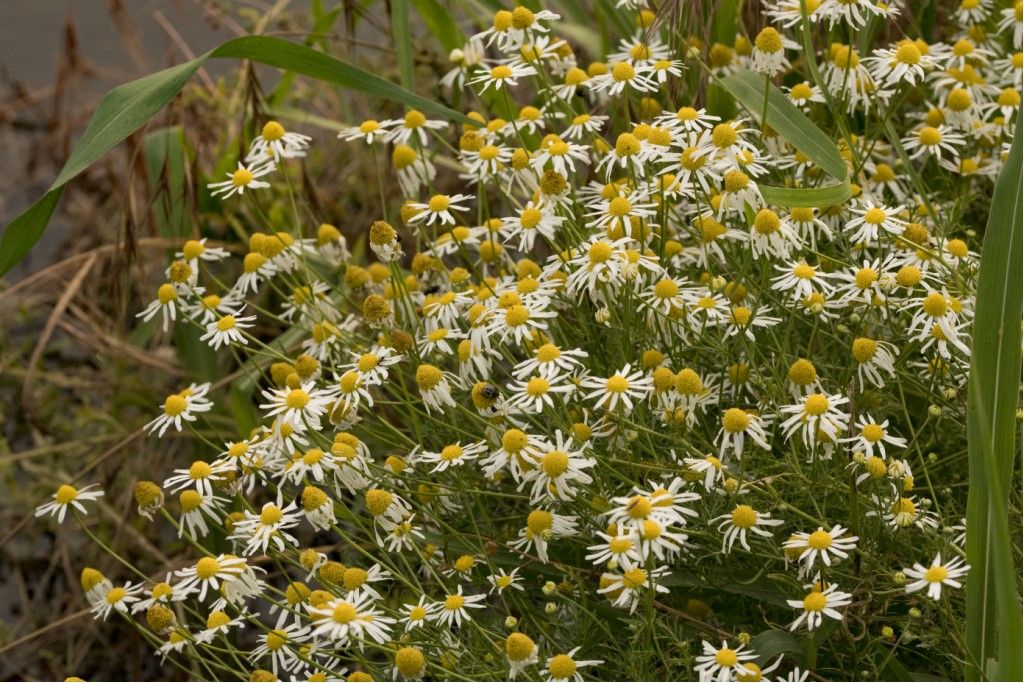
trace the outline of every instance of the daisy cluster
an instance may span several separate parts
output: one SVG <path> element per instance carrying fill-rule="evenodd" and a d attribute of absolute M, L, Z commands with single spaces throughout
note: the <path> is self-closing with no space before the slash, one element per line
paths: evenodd
<path fill-rule="evenodd" d="M 400 207 L 383 204 L 373 225 L 273 224 L 259 212 L 242 255 L 200 238 L 183 244 L 143 319 L 198 328 L 203 342 L 231 353 L 252 390 L 258 423 L 223 437 L 228 396 L 204 383 L 169 395 L 147 428 L 154 438 L 194 433 L 199 459 L 135 490 L 140 514 L 171 524 L 196 552 L 193 561 L 156 580 L 117 585 L 91 568 L 81 578 L 96 615 L 135 614 L 161 654 L 180 653 L 206 664 L 209 675 L 353 680 L 461 677 L 581 680 L 581 671 L 616 678 L 615 650 L 578 640 L 585 625 L 613 641 L 629 629 L 642 633 L 683 613 L 696 653 L 676 675 L 711 680 L 803 680 L 808 663 L 786 655 L 766 661 L 742 630 L 837 631 L 854 609 L 860 622 L 904 624 L 908 608 L 946 600 L 965 575 L 961 506 L 941 495 L 934 431 L 961 443 L 978 259 L 974 230 L 950 218 L 970 195 L 990 195 L 1020 110 L 1021 4 L 964 0 L 941 40 L 900 35 L 905 4 L 846 0 L 803 0 L 763 2 L 765 25 L 731 44 L 682 41 L 642 1 L 624 0 L 618 10 L 638 27 L 601 60 L 586 62 L 550 10 L 503 9 L 458 51 L 440 84 L 476 107 L 457 124 L 411 109 L 399 118 L 363 121 L 337 137 L 390 154 L 390 165 L 373 184 L 396 185 L 406 199 Z M 769 203 L 761 186 L 816 187 L 827 183 L 821 169 L 751 112 L 712 113 L 703 95 L 717 77 L 749 70 L 776 84 L 794 108 L 826 126 L 845 120 L 836 143 L 853 182 L 852 198 L 814 208 Z M 270 121 L 228 179 L 209 185 L 230 212 L 287 193 L 312 139 Z M 100 492 L 66 486 L 39 512 L 80 514 Z M 751 603 L 736 624 L 713 614 L 714 595 Z M 773 577 L 763 602 L 742 589 L 755 571 Z M 830 40 L 815 54 L 800 56 L 804 25 Z M 844 41 L 864 30 L 889 38 L 870 50 Z"/>

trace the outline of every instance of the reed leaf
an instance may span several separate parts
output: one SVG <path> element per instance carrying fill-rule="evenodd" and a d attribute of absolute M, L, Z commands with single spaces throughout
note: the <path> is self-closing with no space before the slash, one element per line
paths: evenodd
<path fill-rule="evenodd" d="M 840 182 L 821 187 L 801 188 L 788 188 L 759 185 L 765 200 L 771 204 L 790 207 L 825 207 L 841 203 L 852 195 L 852 188 L 848 176 L 847 166 L 834 142 L 801 111 L 774 85 L 765 86 L 765 76 L 749 71 L 740 71 L 718 79 L 720 84 L 763 125 L 769 126 L 796 149 L 804 154 L 828 175 Z"/>
<path fill-rule="evenodd" d="M 986 228 L 981 257 L 968 396 L 968 431 L 969 483 L 966 554 L 972 569 L 967 581 L 967 613 L 965 638 L 968 654 L 966 673 L 968 680 L 1022 680 L 1022 626 L 1021 603 L 1017 582 L 1021 572 L 1015 565 L 1009 526 L 1009 496 L 1017 451 L 1016 418 L 1021 375 L 1022 265 L 1022 126 L 1019 118 L 1008 159 L 997 180 Z"/>

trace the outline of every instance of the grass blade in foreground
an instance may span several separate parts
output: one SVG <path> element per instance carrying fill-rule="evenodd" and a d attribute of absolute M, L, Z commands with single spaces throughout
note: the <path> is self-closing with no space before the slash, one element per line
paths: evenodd
<path fill-rule="evenodd" d="M 1022 680 L 1022 615 L 1017 583 L 1020 573 L 1015 565 L 1008 522 L 1008 503 L 1016 453 L 1016 414 L 1021 374 L 1022 262 L 1022 225 L 1021 122 L 1019 117 L 1009 157 L 998 179 L 985 232 L 977 293 L 977 308 L 968 395 L 969 490 L 967 528 L 967 560 L 972 567 L 967 584 L 966 643 L 969 657 L 966 671 L 968 679 Z"/>
<path fill-rule="evenodd" d="M 45 230 L 66 184 L 148 121 L 179 93 L 194 73 L 210 58 L 227 58 L 248 59 L 389 100 L 455 121 L 466 122 L 465 116 L 431 100 L 417 95 L 395 84 L 349 64 L 303 45 L 268 36 L 249 36 L 231 40 L 198 58 L 117 87 L 104 97 L 58 177 L 45 195 L 9 224 L 0 238 L 0 276 L 4 275 L 26 255 Z"/>

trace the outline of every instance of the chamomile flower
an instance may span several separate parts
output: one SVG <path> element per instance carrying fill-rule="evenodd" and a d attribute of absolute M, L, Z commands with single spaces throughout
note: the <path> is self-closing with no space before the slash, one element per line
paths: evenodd
<path fill-rule="evenodd" d="M 587 352 L 580 349 L 562 349 L 553 343 L 549 342 L 538 347 L 531 357 L 518 363 L 513 370 L 513 376 L 521 380 L 536 374 L 548 375 L 553 374 L 578 372 L 582 368 L 583 360 L 588 357 Z"/>
<path fill-rule="evenodd" d="M 658 90 L 658 83 L 651 66 L 643 63 L 634 64 L 627 61 L 620 61 L 611 64 L 607 72 L 590 78 L 586 83 L 593 92 L 604 93 L 613 97 L 627 90 L 644 93 Z"/>
<path fill-rule="evenodd" d="M 839 394 L 831 395 L 820 393 L 811 393 L 796 404 L 781 406 L 780 413 L 791 416 L 780 424 L 787 438 L 799 432 L 806 447 L 813 448 L 818 439 L 819 432 L 824 432 L 831 441 L 836 441 L 840 432 L 845 431 L 849 419 L 847 414 L 841 411 L 839 407 L 849 402 L 848 398 Z"/>
<path fill-rule="evenodd" d="M 624 413 L 628 414 L 634 409 L 634 402 L 640 402 L 651 392 L 654 381 L 640 370 L 632 371 L 632 364 L 627 364 L 621 369 L 607 378 L 593 377 L 587 377 L 582 380 L 581 387 L 585 390 L 591 390 L 583 399 L 588 400 L 594 400 L 594 407 L 612 411 L 621 406 Z"/>
<path fill-rule="evenodd" d="M 906 568 L 902 571 L 906 576 L 915 580 L 906 584 L 905 593 L 911 593 L 927 588 L 928 597 L 936 601 L 940 599 L 943 585 L 958 589 L 963 586 L 959 580 L 967 574 L 970 568 L 960 557 L 944 563 L 941 557 L 941 553 L 937 553 L 929 568 L 915 562 L 913 568 Z"/>
<path fill-rule="evenodd" d="M 282 158 L 295 158 L 304 157 L 312 137 L 295 132 L 287 131 L 278 121 L 267 121 L 260 133 L 251 143 L 249 152 L 246 157 L 246 161 L 252 163 L 261 161 L 270 158 L 279 163 Z"/>
<path fill-rule="evenodd" d="M 758 655 L 751 650 L 746 650 L 741 646 L 734 648 L 729 647 L 727 641 L 723 640 L 721 647 L 717 648 L 707 641 L 702 641 L 703 654 L 696 656 L 696 669 L 704 680 L 726 682 L 749 674 L 749 670 L 745 667 L 745 663 L 757 659 Z"/>
<path fill-rule="evenodd" d="M 711 523 L 720 522 L 718 527 L 719 531 L 725 530 L 722 547 L 722 553 L 730 553 L 735 542 L 739 540 L 740 544 L 745 550 L 750 551 L 747 536 L 748 532 L 767 538 L 773 537 L 771 531 L 764 527 L 770 527 L 782 525 L 784 520 L 771 519 L 770 513 L 763 513 L 746 504 L 740 504 L 735 507 L 732 512 L 712 519 Z"/>
<path fill-rule="evenodd" d="M 213 195 L 226 199 L 236 194 L 243 195 L 246 190 L 264 189 L 270 187 L 270 183 L 258 179 L 268 175 L 276 170 L 276 163 L 272 160 L 267 161 L 256 161 L 246 164 L 238 161 L 238 168 L 233 172 L 227 173 L 229 180 L 207 184 L 207 187 L 211 190 Z"/>
<path fill-rule="evenodd" d="M 277 416 L 278 420 L 301 429 L 308 427 L 314 429 L 319 428 L 321 420 L 331 402 L 331 398 L 327 390 L 316 388 L 314 381 L 308 381 L 295 388 L 266 389 L 261 393 L 268 403 L 259 404 L 268 417 Z"/>
<path fill-rule="evenodd" d="M 795 50 L 800 49 L 798 45 L 783 35 L 773 27 L 766 27 L 757 34 L 754 43 L 754 49 L 752 55 L 752 62 L 754 70 L 771 77 L 788 69 L 790 65 L 785 55 L 785 49 Z"/>
<path fill-rule="evenodd" d="M 73 508 L 82 514 L 88 514 L 87 508 L 82 503 L 95 500 L 104 495 L 103 491 L 98 489 L 98 484 L 91 484 L 80 489 L 68 484 L 61 484 L 53 495 L 53 500 L 40 505 L 35 509 L 34 516 L 39 517 L 47 515 L 56 516 L 58 523 L 63 523 L 68 509 Z"/>
<path fill-rule="evenodd" d="M 159 313 L 162 317 L 162 329 L 166 332 L 171 324 L 176 320 L 178 309 L 185 306 L 177 287 L 171 283 L 164 283 L 158 288 L 156 298 L 143 310 L 135 316 L 141 318 L 146 322 L 150 321 Z"/>
<path fill-rule="evenodd" d="M 127 581 L 123 586 L 113 586 L 103 595 L 94 602 L 91 610 L 95 618 L 106 620 L 112 611 L 126 614 L 130 611 L 132 604 L 142 599 L 138 596 L 143 592 L 143 586 L 139 584 L 134 585 Z"/>
<path fill-rule="evenodd" d="M 538 662 L 538 648 L 532 639 L 520 632 L 514 632 L 506 638 L 505 647 L 506 657 L 510 667 L 509 678 L 513 680 L 528 667 Z"/>
<path fill-rule="evenodd" d="M 301 656 L 305 648 L 303 644 L 311 638 L 311 626 L 292 623 L 278 623 L 275 628 L 263 632 L 257 638 L 258 645 L 249 653 L 249 660 L 254 663 L 258 662 L 265 657 L 269 657 L 271 662 L 271 670 L 275 673 L 299 670 L 304 665 Z"/>
<path fill-rule="evenodd" d="M 448 123 L 440 120 L 429 120 L 420 110 L 410 109 L 402 119 L 383 121 L 381 125 L 389 129 L 386 137 L 388 141 L 400 145 L 407 145 L 414 136 L 421 147 L 427 145 L 430 131 L 442 130 L 448 127 Z"/>
<path fill-rule="evenodd" d="M 298 540 L 287 531 L 300 523 L 301 515 L 294 501 L 285 506 L 280 500 L 276 503 L 265 503 L 259 512 L 245 512 L 242 519 L 234 523 L 234 532 L 229 538 L 245 542 L 244 555 L 252 555 L 257 551 L 266 552 L 271 543 L 280 551 L 284 551 L 287 547 L 298 545 Z"/>
<path fill-rule="evenodd" d="M 238 580 L 245 570 L 247 565 L 244 559 L 231 555 L 208 556 L 199 559 L 196 563 L 175 572 L 175 576 L 180 580 L 175 589 L 183 596 L 188 596 L 197 591 L 199 600 L 204 600 L 208 590 L 219 591 L 224 583 Z"/>
<path fill-rule="evenodd" d="M 550 370 L 540 370 L 535 374 L 512 382 L 507 386 L 512 395 L 509 401 L 509 406 L 533 413 L 542 413 L 547 408 L 554 408 L 554 397 L 561 395 L 563 399 L 575 391 L 575 386 L 569 382 L 566 376 Z"/>
<path fill-rule="evenodd" d="M 869 200 L 865 202 L 858 208 L 853 210 L 855 217 L 846 224 L 845 228 L 850 234 L 851 241 L 855 243 L 872 243 L 878 240 L 880 231 L 895 235 L 902 234 L 907 224 L 897 216 L 903 211 L 904 206 L 891 207 L 875 203 Z"/>
<path fill-rule="evenodd" d="M 361 140 L 367 145 L 371 145 L 379 138 L 386 136 L 388 129 L 375 119 L 366 119 L 357 126 L 350 127 L 342 129 L 337 135 L 339 139 L 350 142 Z"/>
<path fill-rule="evenodd" d="M 537 73 L 535 68 L 529 65 L 510 63 L 504 63 L 493 66 L 489 69 L 484 69 L 482 73 L 469 81 L 470 84 L 482 84 L 481 93 L 486 92 L 489 87 L 493 87 L 495 91 L 518 85 L 519 79 L 527 76 L 531 76 Z"/>
<path fill-rule="evenodd" d="M 950 132 L 945 126 L 941 125 L 937 127 L 924 126 L 915 133 L 908 136 L 901 141 L 908 152 L 911 159 L 917 159 L 923 157 L 934 157 L 939 160 L 945 157 L 959 158 L 959 148 L 965 144 L 965 138 L 958 134 Z"/>
<path fill-rule="evenodd" d="M 468 462 L 476 459 L 487 450 L 486 442 L 480 441 L 463 446 L 458 443 L 449 444 L 437 452 L 424 452 L 419 455 L 418 459 L 426 463 L 435 465 L 430 472 L 442 472 L 451 467 L 461 466 Z"/>
<path fill-rule="evenodd" d="M 517 249 L 522 252 L 529 252 L 533 250 L 539 236 L 549 243 L 554 241 L 556 231 L 566 219 L 552 211 L 550 207 L 540 206 L 530 203 L 518 212 L 518 216 L 502 218 L 502 230 L 507 234 L 506 243 L 519 239 Z"/>
<path fill-rule="evenodd" d="M 206 383 L 202 384 L 192 384 L 187 388 L 177 393 L 169 395 L 165 400 L 162 414 L 143 427 L 150 433 L 157 432 L 157 436 L 163 436 L 168 427 L 173 426 L 176 431 L 182 431 L 182 422 L 194 422 L 197 418 L 197 414 L 210 411 L 213 407 L 213 403 L 205 398 L 212 385 Z"/>
<path fill-rule="evenodd" d="M 790 626 L 790 630 L 795 631 L 802 626 L 806 627 L 808 631 L 812 631 L 823 623 L 825 617 L 837 620 L 842 620 L 843 616 L 836 608 L 848 606 L 852 601 L 852 594 L 838 590 L 838 585 L 834 583 L 824 584 L 816 578 L 812 583 L 805 586 L 811 590 L 802 600 L 787 600 L 788 605 L 802 611 Z"/>
<path fill-rule="evenodd" d="M 576 495 L 576 485 L 589 485 L 594 479 L 585 471 L 597 465 L 597 460 L 583 456 L 583 449 L 576 444 L 572 436 L 565 437 L 560 430 L 556 430 L 552 442 L 545 444 L 536 457 L 536 466 L 524 473 L 524 484 L 531 483 L 531 500 L 535 503 L 548 497 L 558 500 L 566 500 Z"/>
<path fill-rule="evenodd" d="M 481 603 L 487 598 L 486 594 L 464 595 L 461 583 L 455 592 L 448 595 L 436 606 L 435 621 L 439 624 L 459 629 L 464 623 L 473 620 L 467 609 L 479 609 L 485 607 Z"/>
<path fill-rule="evenodd" d="M 855 548 L 859 538 L 855 536 L 848 536 L 846 528 L 836 524 L 827 532 L 822 526 L 813 532 L 798 532 L 794 534 L 783 544 L 785 549 L 800 550 L 798 560 L 804 564 L 804 573 L 809 572 L 817 560 L 827 566 L 831 566 L 834 560 L 841 560 L 847 558 L 850 552 Z"/>
<path fill-rule="evenodd" d="M 313 620 L 313 630 L 311 634 L 314 638 L 322 638 L 333 645 L 340 648 L 345 647 L 354 641 L 362 648 L 364 640 L 369 639 L 379 644 L 387 641 L 390 636 L 391 625 L 395 623 L 395 619 L 386 616 L 374 606 L 372 599 L 369 595 L 356 591 L 341 598 L 334 598 L 317 607 L 310 606 L 308 610 Z"/>
<path fill-rule="evenodd" d="M 205 333 L 200 337 L 200 341 L 206 342 L 215 350 L 223 346 L 238 344 L 246 345 L 248 343 L 244 330 L 253 327 L 257 315 L 242 316 L 237 312 L 226 314 L 207 324 Z"/>
<path fill-rule="evenodd" d="M 856 452 L 861 452 L 868 456 L 875 455 L 876 449 L 883 459 L 887 456 L 886 445 L 901 449 L 906 447 L 907 443 L 906 439 L 895 436 L 889 433 L 889 420 L 885 420 L 879 424 L 870 416 L 870 415 L 858 417 L 854 428 L 859 432 L 854 436 L 839 440 L 842 442 L 851 444 L 850 449 Z"/>
<path fill-rule="evenodd" d="M 433 620 L 437 610 L 437 604 L 431 601 L 425 595 L 421 595 L 416 603 L 410 603 L 404 604 L 401 612 L 405 615 L 401 620 L 404 624 L 404 631 L 407 633 L 415 628 L 423 626 Z"/>
<path fill-rule="evenodd" d="M 561 537 L 575 535 L 577 530 L 575 517 L 557 514 L 542 508 L 538 508 L 531 511 L 527 517 L 525 527 L 520 531 L 519 538 L 511 544 L 515 548 L 520 549 L 532 547 L 542 562 L 548 563 L 547 548 L 551 540 Z"/>
<path fill-rule="evenodd" d="M 668 573 L 668 567 L 661 566 L 649 571 L 639 567 L 635 567 L 624 570 L 621 574 L 609 573 L 602 575 L 601 587 L 596 592 L 606 594 L 615 606 L 628 607 L 632 614 L 648 592 L 652 592 L 655 596 L 659 593 L 668 593 L 669 589 L 657 582 Z"/>
<path fill-rule="evenodd" d="M 545 666 L 548 676 L 548 681 L 559 683 L 565 683 L 570 680 L 579 682 L 583 680 L 580 669 L 585 667 L 602 665 L 604 660 L 579 660 L 574 658 L 582 647 L 576 647 L 565 653 L 555 655 L 547 659 Z"/>
<path fill-rule="evenodd" d="M 721 430 L 718 436 L 720 442 L 719 451 L 719 457 L 723 457 L 726 452 L 731 450 L 733 454 L 737 459 L 741 458 L 746 444 L 746 440 L 750 439 L 756 446 L 769 451 L 768 436 L 764 428 L 764 419 L 757 413 L 733 407 L 724 411 L 721 420 Z"/>
<path fill-rule="evenodd" d="M 471 196 L 460 194 L 450 195 L 436 194 L 427 203 L 412 203 L 408 205 L 414 212 L 410 219 L 412 223 L 425 221 L 426 225 L 432 225 L 436 221 L 442 225 L 449 224 L 455 225 L 456 221 L 452 213 L 453 211 L 464 212 L 468 209 L 459 203 L 472 198 Z"/>
<path fill-rule="evenodd" d="M 517 575 L 520 567 L 516 567 L 509 574 L 502 568 L 498 569 L 497 573 L 488 575 L 487 579 L 491 586 L 489 594 L 496 592 L 500 594 L 506 590 L 510 590 L 523 591 L 522 578 Z"/>
<path fill-rule="evenodd" d="M 606 564 L 613 570 L 621 566 L 627 570 L 637 566 L 643 561 L 640 552 L 640 539 L 634 530 L 625 528 L 621 524 L 613 523 L 608 527 L 608 533 L 596 532 L 596 536 L 603 542 L 588 547 L 589 554 L 585 557 L 596 566 Z"/>

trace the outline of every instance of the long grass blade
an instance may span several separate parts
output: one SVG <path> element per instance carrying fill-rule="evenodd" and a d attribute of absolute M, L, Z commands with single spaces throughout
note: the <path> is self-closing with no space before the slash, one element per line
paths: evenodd
<path fill-rule="evenodd" d="M 1014 563 L 1008 520 L 1009 496 L 1017 451 L 1016 418 L 1021 373 L 1022 267 L 1022 126 L 1019 118 L 1009 156 L 997 181 L 985 233 L 979 274 L 968 397 L 969 486 L 966 552 L 972 569 L 967 582 L 967 613 L 965 638 L 968 652 L 967 679 L 1022 680 L 1022 626 L 1021 601 L 1017 586 L 1020 571 Z"/>

